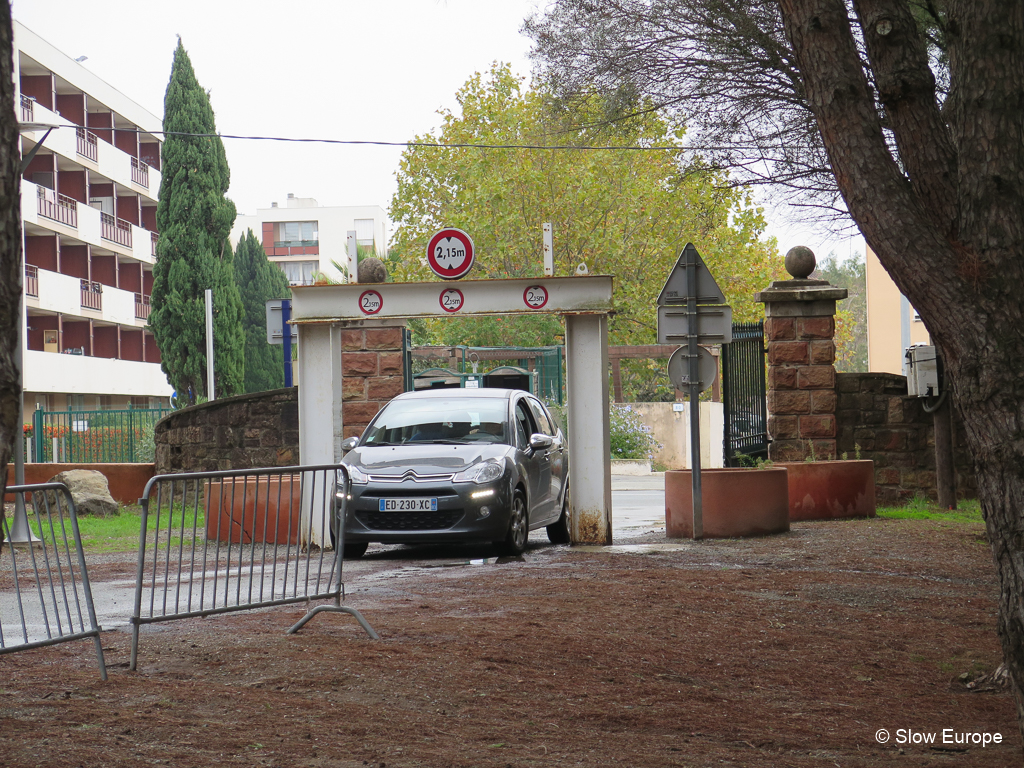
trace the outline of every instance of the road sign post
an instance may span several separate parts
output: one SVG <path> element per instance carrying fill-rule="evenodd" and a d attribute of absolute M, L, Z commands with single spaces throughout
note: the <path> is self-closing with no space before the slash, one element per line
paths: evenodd
<path fill-rule="evenodd" d="M 731 308 L 725 305 L 725 296 L 692 243 L 688 243 L 681 253 L 676 265 L 670 273 L 658 298 L 658 343 L 686 342 L 672 356 L 669 363 L 669 375 L 678 388 L 687 390 L 690 402 L 690 418 L 693 538 L 698 540 L 703 538 L 702 495 L 700 458 L 699 401 L 700 392 L 713 381 L 713 376 L 701 371 L 702 357 L 701 343 L 728 343 L 731 339 Z"/>

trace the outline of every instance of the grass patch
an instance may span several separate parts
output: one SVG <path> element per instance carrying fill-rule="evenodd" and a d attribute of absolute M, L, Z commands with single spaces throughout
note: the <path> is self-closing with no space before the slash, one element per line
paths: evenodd
<path fill-rule="evenodd" d="M 877 508 L 876 513 L 877 517 L 885 519 L 942 521 L 962 523 L 983 523 L 979 501 L 975 499 L 959 501 L 957 510 L 949 510 L 939 507 L 924 497 L 918 496 L 904 505 Z"/>

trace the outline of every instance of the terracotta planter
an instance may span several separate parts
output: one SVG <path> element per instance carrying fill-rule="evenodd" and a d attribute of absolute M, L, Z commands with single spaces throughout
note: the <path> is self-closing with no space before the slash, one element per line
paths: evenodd
<path fill-rule="evenodd" d="M 786 467 L 789 473 L 789 515 L 791 521 L 821 520 L 871 517 L 875 517 L 875 492 L 874 463 L 870 460 L 855 460 L 851 461 L 788 462 L 775 465 Z"/>
<path fill-rule="evenodd" d="M 777 466 L 763 469 L 749 468 L 714 468 L 701 470 L 703 531 L 705 538 L 724 538 L 758 536 L 789 531 L 789 514 L 787 472 L 785 468 Z M 670 470 L 665 473 L 666 527 L 668 538 L 692 538 L 692 480 L 690 470 Z"/>
<path fill-rule="evenodd" d="M 263 477 L 258 480 L 254 478 L 232 482 L 205 484 L 204 493 L 208 500 L 206 522 L 208 540 L 237 544 L 260 543 L 296 544 L 298 540 L 301 499 L 301 484 L 299 475 L 280 477 Z"/>

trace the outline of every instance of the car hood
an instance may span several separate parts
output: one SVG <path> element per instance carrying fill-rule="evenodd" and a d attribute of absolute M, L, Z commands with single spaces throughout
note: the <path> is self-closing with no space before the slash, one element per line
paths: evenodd
<path fill-rule="evenodd" d="M 500 444 L 469 444 L 463 445 L 417 444 L 398 446 L 358 446 L 345 455 L 342 463 L 357 467 L 368 474 L 400 476 L 410 470 L 422 475 L 457 473 L 485 459 L 506 457 L 512 450 L 511 446 Z"/>

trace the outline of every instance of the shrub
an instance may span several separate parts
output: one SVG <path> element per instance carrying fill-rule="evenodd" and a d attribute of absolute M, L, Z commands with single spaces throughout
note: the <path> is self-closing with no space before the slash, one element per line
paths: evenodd
<path fill-rule="evenodd" d="M 661 447 L 650 433 L 650 427 L 643 422 L 639 414 L 627 405 L 613 403 L 610 407 L 609 429 L 611 456 L 617 459 L 652 459 L 654 451 Z"/>

